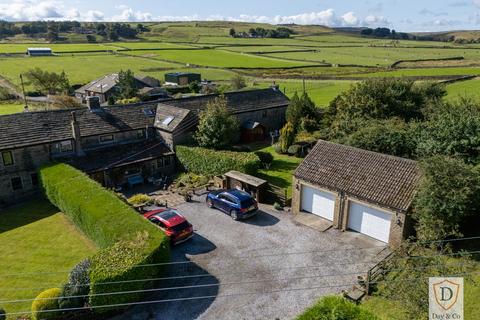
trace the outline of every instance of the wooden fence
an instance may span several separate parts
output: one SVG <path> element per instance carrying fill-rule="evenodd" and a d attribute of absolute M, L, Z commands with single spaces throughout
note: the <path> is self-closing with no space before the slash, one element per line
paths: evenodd
<path fill-rule="evenodd" d="M 389 261 L 393 258 L 395 252 L 391 252 L 383 259 L 375 265 L 372 268 L 368 270 L 367 275 L 365 282 L 365 291 L 368 296 L 370 294 L 374 284 L 376 284 L 386 273 L 386 266 Z"/>
<path fill-rule="evenodd" d="M 283 207 L 289 206 L 291 204 L 291 200 L 288 196 L 287 189 L 276 186 L 269 183 L 264 192 L 265 192 L 264 199 L 267 199 L 269 203 L 274 204 L 272 203 L 277 202 Z"/>

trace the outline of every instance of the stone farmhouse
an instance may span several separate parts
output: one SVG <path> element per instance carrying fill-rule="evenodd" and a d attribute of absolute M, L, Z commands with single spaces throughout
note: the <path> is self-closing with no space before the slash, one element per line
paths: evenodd
<path fill-rule="evenodd" d="M 415 161 L 378 153 L 320 140 L 294 173 L 293 186 L 292 210 L 294 214 L 313 214 L 330 223 L 333 227 L 344 231 L 350 229 L 361 233 L 386 243 L 393 247 L 397 246 L 411 231 L 410 211 L 416 188 L 421 176 L 419 166 Z"/>
<path fill-rule="evenodd" d="M 92 105 L 88 108 L 31 112 L 0 116 L 0 206 L 29 195 L 37 191 L 39 186 L 38 169 L 42 164 L 53 161 L 66 162 L 85 172 L 105 186 L 112 187 L 123 185 L 131 177 L 147 178 L 159 174 L 170 175 L 176 172 L 175 144 L 188 140 L 197 127 L 199 114 L 216 95 L 203 96 L 167 101 L 154 101 L 129 105 L 104 107 Z M 255 122 L 260 123 L 265 138 L 269 130 L 278 130 L 285 123 L 285 113 L 289 100 L 277 87 L 257 90 L 227 93 L 228 109 L 239 119 L 240 123 Z"/>

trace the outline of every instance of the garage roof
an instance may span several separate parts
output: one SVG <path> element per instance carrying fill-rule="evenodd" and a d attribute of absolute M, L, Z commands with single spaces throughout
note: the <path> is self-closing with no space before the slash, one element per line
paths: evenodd
<path fill-rule="evenodd" d="M 413 199 L 416 187 L 421 176 L 418 164 L 412 160 L 396 157 L 320 140 L 296 170 L 294 176 L 315 185 L 351 195 L 363 200 L 396 210 L 407 211 Z"/>

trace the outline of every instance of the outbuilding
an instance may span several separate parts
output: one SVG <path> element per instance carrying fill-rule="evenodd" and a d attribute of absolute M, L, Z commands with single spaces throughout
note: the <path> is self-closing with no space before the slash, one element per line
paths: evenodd
<path fill-rule="evenodd" d="M 360 149 L 352 147 L 320 140 L 294 173 L 293 186 L 292 210 L 294 214 L 305 213 L 315 215 L 330 222 L 333 227 L 343 230 L 352 230 L 388 244 L 393 247 L 398 246 L 410 231 L 410 211 L 416 188 L 421 177 L 421 173 L 418 165 L 415 161 Z"/>
<path fill-rule="evenodd" d="M 27 48 L 26 54 L 30 56 L 48 56 L 53 55 L 53 52 L 51 48 Z"/>
<path fill-rule="evenodd" d="M 201 80 L 201 74 L 196 73 L 184 72 L 177 72 L 173 73 L 166 73 L 165 76 L 165 84 L 168 85 L 173 85 L 186 86 L 193 82 L 196 82 L 200 84 Z"/>

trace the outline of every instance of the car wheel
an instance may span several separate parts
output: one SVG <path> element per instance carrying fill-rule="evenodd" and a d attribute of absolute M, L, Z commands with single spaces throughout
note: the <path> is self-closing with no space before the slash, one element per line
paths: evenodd
<path fill-rule="evenodd" d="M 230 213 L 232 219 L 236 221 L 238 220 L 238 215 L 236 211 L 234 210 L 233 209 Z"/>
<path fill-rule="evenodd" d="M 209 197 L 206 201 L 207 205 L 209 208 L 213 208 L 214 207 L 213 202 Z"/>

